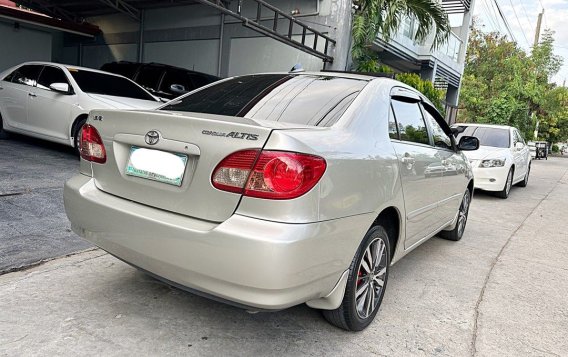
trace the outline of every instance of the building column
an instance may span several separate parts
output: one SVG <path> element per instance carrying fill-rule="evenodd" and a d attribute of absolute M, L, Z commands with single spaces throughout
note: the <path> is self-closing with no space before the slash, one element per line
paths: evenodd
<path fill-rule="evenodd" d="M 330 33 L 330 37 L 336 40 L 335 46 L 332 45 L 330 53 L 335 58 L 332 64 L 326 64 L 326 69 L 335 70 L 349 70 L 351 66 L 351 51 L 352 39 L 351 35 L 352 19 L 352 4 L 351 0 L 331 0 L 330 22 L 335 24 L 334 32 Z"/>

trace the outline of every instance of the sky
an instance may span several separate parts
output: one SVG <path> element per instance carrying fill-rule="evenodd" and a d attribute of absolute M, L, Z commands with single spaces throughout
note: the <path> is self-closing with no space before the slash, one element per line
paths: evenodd
<path fill-rule="evenodd" d="M 568 0 L 475 0 L 474 14 L 482 23 L 486 31 L 498 30 L 504 34 L 508 33 L 502 19 L 499 16 L 493 1 L 498 3 L 518 44 L 528 52 L 533 44 L 537 23 L 537 18 L 544 6 L 544 15 L 541 30 L 541 34 L 546 28 L 555 31 L 554 37 L 555 41 L 555 53 L 564 59 L 564 64 L 559 73 L 551 79 L 559 85 L 563 85 L 565 79 L 568 86 Z"/>

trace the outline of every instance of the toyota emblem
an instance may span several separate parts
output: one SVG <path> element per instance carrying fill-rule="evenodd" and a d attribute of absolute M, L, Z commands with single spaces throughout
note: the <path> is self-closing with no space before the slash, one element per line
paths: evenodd
<path fill-rule="evenodd" d="M 159 132 L 155 130 L 150 130 L 145 136 L 145 142 L 149 145 L 154 145 L 159 142 L 161 136 Z"/>

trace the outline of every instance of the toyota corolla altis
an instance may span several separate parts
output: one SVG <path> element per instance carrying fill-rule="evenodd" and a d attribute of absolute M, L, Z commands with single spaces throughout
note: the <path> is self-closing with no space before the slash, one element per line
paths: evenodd
<path fill-rule="evenodd" d="M 450 240 L 459 240 L 464 232 L 474 184 L 470 164 L 460 150 L 475 150 L 479 145 L 478 139 L 464 136 L 456 143 L 448 126 L 429 101 L 415 90 L 395 80 L 355 74 L 322 72 L 318 73 L 279 73 L 241 76 L 220 81 L 187 94 L 155 111 L 98 110 L 91 112 L 81 135 L 81 172 L 66 183 L 64 195 L 67 214 L 75 232 L 115 256 L 177 287 L 252 310 L 277 310 L 303 303 L 323 311 L 327 320 L 346 330 L 362 330 L 373 321 L 383 298 L 391 265 L 429 238 L 439 233 Z"/>

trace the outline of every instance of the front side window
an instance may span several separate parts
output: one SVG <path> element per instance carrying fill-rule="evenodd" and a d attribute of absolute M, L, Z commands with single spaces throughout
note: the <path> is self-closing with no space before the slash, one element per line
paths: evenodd
<path fill-rule="evenodd" d="M 14 72 L 11 78 L 13 83 L 30 86 L 36 86 L 38 76 L 41 70 L 42 66 L 38 65 L 26 65 L 19 68 Z"/>
<path fill-rule="evenodd" d="M 434 117 L 425 109 L 425 117 L 432 131 L 433 140 L 436 147 L 446 149 L 453 150 L 452 143 L 450 136 L 446 134 L 440 125 Z"/>
<path fill-rule="evenodd" d="M 114 96 L 156 101 L 153 97 L 137 85 L 129 80 L 123 77 L 92 71 L 69 68 L 70 73 L 77 84 L 82 91 L 88 93 Z"/>
<path fill-rule="evenodd" d="M 418 103 L 414 102 L 405 102 L 397 100 L 393 100 L 392 105 L 399 130 L 401 140 L 411 142 L 423 144 L 430 144 L 427 128 Z"/>
<path fill-rule="evenodd" d="M 46 90 L 51 90 L 50 85 L 54 83 L 64 83 L 69 84 L 68 80 L 64 72 L 59 68 L 49 66 L 45 66 L 42 71 L 39 78 L 37 83 L 37 87 Z"/>
<path fill-rule="evenodd" d="M 314 126 L 331 126 L 339 119 L 368 81 L 364 80 L 315 75 L 267 74 L 265 75 L 253 75 L 238 77 L 217 83 L 209 87 L 199 90 L 172 103 L 162 108 L 164 110 L 224 115 L 283 122 Z"/>
<path fill-rule="evenodd" d="M 476 137 L 479 141 L 481 146 L 486 146 L 502 148 L 510 148 L 510 133 L 508 129 L 497 128 L 489 127 L 457 125 L 459 126 L 456 126 L 458 133 L 456 137 L 456 140 L 458 143 L 462 136 L 472 136 Z"/>
<path fill-rule="evenodd" d="M 175 96 L 179 96 L 195 89 L 195 87 L 192 82 L 187 72 L 180 70 L 168 70 L 165 75 L 162 81 L 160 88 L 160 92 L 168 93 Z M 171 89 L 171 85 L 176 85 L 181 92 L 176 92 Z"/>

